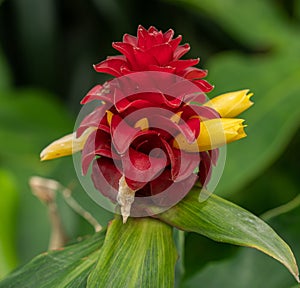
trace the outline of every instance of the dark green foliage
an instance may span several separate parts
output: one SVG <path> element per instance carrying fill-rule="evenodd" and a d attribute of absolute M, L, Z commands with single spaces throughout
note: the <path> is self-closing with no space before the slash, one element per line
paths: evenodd
<path fill-rule="evenodd" d="M 209 81 L 216 86 L 210 97 L 228 91 L 248 88 L 256 94 L 253 98 L 255 105 L 241 117 L 246 119 L 248 137 L 228 146 L 226 167 L 216 193 L 226 197 L 254 212 L 261 213 L 290 201 L 299 193 L 299 159 L 300 53 L 300 5 L 298 0 L 285 1 L 273 0 L 240 1 L 236 0 L 153 0 L 149 1 L 127 0 L 83 0 L 69 1 L 8 0 L 0 2 L 0 172 L 1 193 L 0 278 L 18 264 L 23 264 L 36 255 L 47 249 L 50 228 L 45 207 L 32 195 L 28 186 L 29 176 L 37 175 L 56 179 L 66 186 L 72 184 L 74 196 L 104 226 L 112 216 L 92 201 L 81 188 L 76 178 L 71 157 L 45 163 L 39 163 L 39 153 L 48 143 L 72 131 L 80 100 L 91 87 L 106 80 L 106 76 L 93 72 L 92 65 L 102 60 L 108 55 L 114 55 L 118 53 L 111 48 L 111 41 L 119 41 L 125 32 L 135 34 L 138 23 L 146 27 L 153 25 L 164 30 L 173 28 L 176 34 L 182 34 L 184 42 L 189 42 L 192 48 L 188 56 L 201 58 L 200 68 L 209 69 Z M 233 251 L 226 245 L 217 245 L 223 251 L 218 256 L 214 245 L 205 240 L 198 243 L 187 238 L 186 260 L 199 257 L 199 272 L 193 262 L 185 261 L 186 278 L 183 287 L 199 287 L 200 280 L 208 287 L 242 287 L 286 287 L 294 285 L 293 279 L 282 266 L 255 251 Z M 299 261 L 299 218 L 300 212 L 298 208 L 273 218 L 270 224 L 290 245 Z M 58 196 L 59 206 L 69 237 L 73 239 L 93 230 L 85 223 Z M 44 261 L 48 256 L 40 256 L 36 261 Z M 271 267 L 272 275 L 268 273 L 265 267 Z M 69 287 L 78 287 L 72 281 Z M 25 267 L 14 272 L 21 273 Z M 196 276 L 188 280 L 192 273 Z"/>

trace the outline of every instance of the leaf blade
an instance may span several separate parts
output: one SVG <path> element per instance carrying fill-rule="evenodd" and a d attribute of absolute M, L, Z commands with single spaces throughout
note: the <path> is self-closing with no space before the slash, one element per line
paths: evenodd
<path fill-rule="evenodd" d="M 130 218 L 124 226 L 120 217 L 111 222 L 104 245 L 101 250 L 97 265 L 93 272 L 90 274 L 87 287 L 112 287 L 116 288 L 121 287 L 174 287 L 174 274 L 176 258 L 177 257 L 172 235 L 172 228 L 164 223 L 155 219 L 147 218 Z"/>
<path fill-rule="evenodd" d="M 74 244 L 61 250 L 47 252 L 36 257 L 26 265 L 16 270 L 2 281 L 0 283 L 0 287 L 11 288 L 27 287 L 34 288 L 70 287 L 74 288 L 85 287 L 87 277 L 92 267 L 96 262 L 100 248 L 104 241 L 105 231 L 96 234 L 80 243 Z"/>
<path fill-rule="evenodd" d="M 272 257 L 284 265 L 288 269 L 299 283 L 299 273 L 295 258 L 290 248 L 276 233 L 273 229 L 260 219 L 251 213 L 240 207 L 222 198 L 212 194 L 205 202 L 199 202 L 197 189 L 193 189 L 184 200 L 164 213 L 157 215 L 157 218 L 167 223 L 185 231 L 190 231 L 198 233 L 216 241 L 254 248 Z"/>
<path fill-rule="evenodd" d="M 299 284 L 294 286 L 294 281 L 287 271 L 283 270 L 280 264 L 261 253 L 257 253 L 252 249 L 240 248 L 237 252 L 229 258 L 211 262 L 200 270 L 185 278 L 181 284 L 181 288 L 196 287 L 198 283 L 206 283 L 206 288 L 219 287 L 241 288 L 265 287 L 267 282 L 268 287 L 277 288 L 288 287 L 299 287 Z M 283 206 L 278 207 L 279 209 L 272 210 L 266 216 L 270 215 L 268 222 L 278 229 L 282 234 L 294 247 L 294 251 L 295 255 L 300 255 L 300 248 L 298 244 L 300 237 L 299 232 L 300 210 L 300 206 L 295 203 L 296 198 L 289 203 L 285 204 L 288 209 L 281 209 Z M 218 278 L 213 276 L 218 274 Z"/>

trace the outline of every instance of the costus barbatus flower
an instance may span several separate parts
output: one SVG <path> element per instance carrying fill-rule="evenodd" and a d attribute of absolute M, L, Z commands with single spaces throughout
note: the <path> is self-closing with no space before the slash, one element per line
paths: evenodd
<path fill-rule="evenodd" d="M 113 202 L 119 204 L 124 221 L 131 215 L 138 216 L 138 211 L 147 209 L 147 205 L 172 206 L 182 199 L 197 182 L 204 187 L 211 176 L 212 166 L 217 164 L 218 148 L 226 144 L 240 139 L 246 136 L 244 129 L 244 120 L 234 118 L 252 105 L 248 89 L 224 94 L 209 100 L 204 93 L 210 92 L 213 86 L 203 79 L 208 71 L 193 67 L 199 63 L 199 59 L 180 59 L 190 48 L 189 44 L 180 45 L 182 36 L 173 39 L 174 33 L 171 29 L 164 33 L 153 27 L 146 29 L 139 25 L 137 36 L 125 34 L 122 42 L 114 42 L 112 46 L 123 55 L 112 56 L 94 66 L 96 71 L 109 74 L 115 77 L 102 85 L 97 85 L 88 92 L 81 103 L 87 105 L 92 102 L 96 104 L 91 112 L 86 115 L 75 132 L 54 142 L 44 149 L 41 154 L 42 161 L 82 151 L 82 173 L 86 175 L 91 166 L 91 177 L 95 187 Z M 146 199 L 142 206 L 138 199 Z"/>

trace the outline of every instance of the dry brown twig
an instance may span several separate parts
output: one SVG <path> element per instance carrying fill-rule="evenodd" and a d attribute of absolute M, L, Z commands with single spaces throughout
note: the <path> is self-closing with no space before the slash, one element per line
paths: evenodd
<path fill-rule="evenodd" d="M 72 197 L 72 190 L 62 185 L 57 181 L 37 176 L 34 176 L 29 179 L 29 184 L 33 194 L 47 206 L 48 210 L 49 217 L 51 225 L 51 234 L 48 249 L 51 250 L 59 249 L 65 245 L 67 241 L 67 235 L 65 231 L 57 205 L 56 200 L 56 194 L 59 190 L 61 192 L 66 202 L 76 213 L 80 215 L 93 226 L 96 232 L 100 231 L 102 227 L 94 217 L 88 212 Z"/>

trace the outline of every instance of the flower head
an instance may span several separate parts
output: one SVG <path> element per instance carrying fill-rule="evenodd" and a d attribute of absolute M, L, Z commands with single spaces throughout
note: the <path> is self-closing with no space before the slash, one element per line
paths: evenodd
<path fill-rule="evenodd" d="M 199 172 L 201 184 L 204 185 L 210 172 L 210 166 L 216 161 L 217 151 L 203 151 L 198 150 L 194 153 L 175 145 L 174 140 L 180 134 L 191 144 L 200 136 L 201 122 L 219 118 L 219 114 L 210 107 L 198 106 L 206 101 L 205 96 L 198 86 L 186 79 L 166 72 L 148 71 L 133 73 L 117 78 L 101 86 L 92 89 L 83 100 L 82 103 L 86 104 L 94 100 L 105 102 L 98 107 L 82 121 L 76 135 L 81 138 L 82 133 L 92 126 L 96 128 L 87 139 L 82 152 L 82 167 L 85 175 L 93 162 L 92 178 L 97 189 L 114 201 L 117 199 L 119 204 L 127 202 L 121 196 L 126 193 L 126 198 L 130 202 L 134 201 L 128 198 L 131 190 L 132 198 L 136 197 L 152 199 L 155 203 L 166 207 L 179 201 L 192 188 L 198 177 L 194 171 L 201 165 L 207 167 Z M 172 188 L 163 198 L 161 194 L 170 187 Z M 136 213 L 141 213 L 140 209 L 134 209 Z"/>
<path fill-rule="evenodd" d="M 190 44 L 179 45 L 182 39 L 182 35 L 174 39 L 173 38 L 175 32 L 171 29 L 164 33 L 151 26 L 147 31 L 143 26 L 139 25 L 137 33 L 137 37 L 127 34 L 123 35 L 123 42 L 115 42 L 111 45 L 123 55 L 115 56 L 111 56 L 98 64 L 94 65 L 96 71 L 110 74 L 116 77 L 119 77 L 131 73 L 141 71 L 155 71 L 172 73 L 190 80 L 204 92 L 208 92 L 212 90 L 213 87 L 206 81 L 202 79 L 207 75 L 207 71 L 192 67 L 193 66 L 199 64 L 200 58 L 183 60 L 179 59 L 190 50 Z"/>
<path fill-rule="evenodd" d="M 181 36 L 173 39 L 173 29 L 163 33 L 152 26 L 147 30 L 139 25 L 137 37 L 125 34 L 122 42 L 113 43 L 113 47 L 124 55 L 113 56 L 94 66 L 97 71 L 111 74 L 116 77 L 102 85 L 98 85 L 89 91 L 81 103 L 85 105 L 93 101 L 97 105 L 81 122 L 75 135 L 65 137 L 55 142 L 42 151 L 42 159 L 48 159 L 58 157 L 82 150 L 82 172 L 86 175 L 91 165 L 93 170 L 91 176 L 95 187 L 104 195 L 120 205 L 122 214 L 125 221 L 129 215 L 138 216 L 148 215 L 148 207 L 155 204 L 161 207 L 171 207 L 183 198 L 198 180 L 203 187 L 210 178 L 212 166 L 217 164 L 218 148 L 225 144 L 245 137 L 243 120 L 223 117 L 234 117 L 251 106 L 246 90 L 222 95 L 208 102 L 204 93 L 211 90 L 212 86 L 203 79 L 207 72 L 191 66 L 198 64 L 199 59 L 180 60 L 189 49 L 188 43 L 180 46 Z"/>

